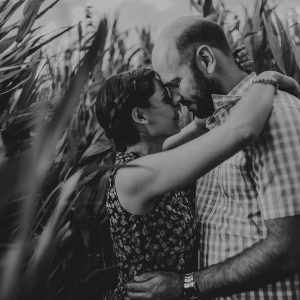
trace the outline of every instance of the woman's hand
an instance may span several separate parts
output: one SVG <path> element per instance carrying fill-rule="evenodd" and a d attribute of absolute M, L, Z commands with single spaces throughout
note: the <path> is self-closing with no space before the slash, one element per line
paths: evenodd
<path fill-rule="evenodd" d="M 239 67 L 248 74 L 254 71 L 254 62 L 250 57 L 246 49 L 245 45 L 242 45 L 234 50 L 233 53 L 235 59 Z"/>
<path fill-rule="evenodd" d="M 275 76 L 276 76 L 279 87 L 279 89 L 287 92 L 299 98 L 300 98 L 300 87 L 298 83 L 294 78 L 290 77 L 278 72 L 274 72 L 276 73 Z"/>
<path fill-rule="evenodd" d="M 257 79 L 270 79 L 277 82 L 278 84 L 278 88 L 283 91 L 287 92 L 299 98 L 300 98 L 300 87 L 296 80 L 295 79 L 291 77 L 275 71 L 265 71 L 258 75 Z"/>

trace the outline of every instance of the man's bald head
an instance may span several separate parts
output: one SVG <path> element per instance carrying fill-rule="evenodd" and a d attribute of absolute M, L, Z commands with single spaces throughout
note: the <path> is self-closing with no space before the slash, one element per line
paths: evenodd
<path fill-rule="evenodd" d="M 191 60 L 195 49 L 196 49 L 201 45 L 206 45 L 220 50 L 227 56 L 231 55 L 231 50 L 229 46 L 224 33 L 220 26 L 213 22 L 197 16 L 186 16 L 177 19 L 164 29 L 155 43 L 152 56 L 153 63 L 154 67 L 165 63 L 170 64 L 174 55 L 181 58 L 179 59 L 185 61 Z"/>
<path fill-rule="evenodd" d="M 205 117 L 209 116 L 213 111 L 213 105 L 211 97 L 212 93 L 223 93 L 225 90 L 223 81 L 227 80 L 228 66 L 232 69 L 235 64 L 234 59 L 224 33 L 222 29 L 214 22 L 195 16 L 186 16 L 176 20 L 163 30 L 155 43 L 152 55 L 152 62 L 154 70 L 159 73 L 162 81 L 169 90 L 174 104 L 180 103 L 192 109 L 198 116 Z M 195 103 L 197 107 L 195 111 Z"/>

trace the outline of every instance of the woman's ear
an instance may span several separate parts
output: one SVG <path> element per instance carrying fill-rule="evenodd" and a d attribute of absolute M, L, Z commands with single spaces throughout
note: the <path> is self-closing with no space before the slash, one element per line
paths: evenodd
<path fill-rule="evenodd" d="M 136 123 L 143 124 L 147 124 L 148 122 L 147 117 L 143 109 L 138 107 L 134 107 L 132 110 L 131 114 L 132 118 Z"/>
<path fill-rule="evenodd" d="M 216 68 L 216 58 L 212 48 L 206 45 L 202 45 L 200 46 L 199 46 L 196 52 L 196 63 L 199 69 L 203 71 L 203 67 L 205 69 L 208 74 L 213 74 Z"/>

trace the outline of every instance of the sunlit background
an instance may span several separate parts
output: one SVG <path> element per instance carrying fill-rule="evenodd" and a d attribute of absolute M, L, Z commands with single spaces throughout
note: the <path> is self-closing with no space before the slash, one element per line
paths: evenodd
<path fill-rule="evenodd" d="M 159 32 L 163 28 L 173 20 L 181 16 L 195 13 L 191 8 L 189 1 L 179 0 L 86 0 L 62 0 L 41 20 L 40 24 L 43 25 L 42 32 L 47 33 L 52 32 L 62 27 L 73 25 L 83 20 L 86 14 L 86 9 L 88 6 L 95 18 L 99 18 L 105 15 L 112 17 L 118 15 L 120 28 L 125 30 L 130 29 L 132 30 L 137 27 L 150 27 L 154 38 Z M 268 2 L 273 4 L 277 13 L 281 17 L 296 13 L 300 13 L 300 0 L 287 0 L 281 1 L 269 0 Z M 223 0 L 229 11 L 238 15 L 242 21 L 245 10 L 252 11 L 255 1 L 243 0 Z M 42 8 L 47 6 L 52 1 L 48 0 L 43 3 Z M 135 38 L 131 36 L 132 42 Z"/>
<path fill-rule="evenodd" d="M 47 24 L 47 29 L 54 29 L 61 26 L 71 25 L 83 19 L 85 14 L 85 6 L 93 7 L 100 17 L 102 14 L 112 15 L 119 12 L 120 20 L 120 26 L 125 29 L 137 26 L 151 26 L 154 31 L 157 32 L 177 17 L 184 15 L 191 14 L 191 8 L 188 1 L 178 0 L 90 0 L 86 1 L 80 0 L 62 0 L 50 14 L 44 20 Z M 300 11 L 300 0 L 285 0 L 283 1 L 272 1 L 276 6 L 276 10 L 280 15 L 290 13 L 296 10 Z M 244 13 L 244 8 L 251 8 L 255 1 L 239 0 L 224 0 L 228 9 L 240 15 Z"/>
<path fill-rule="evenodd" d="M 96 120 L 94 106 L 99 88 L 107 78 L 114 74 L 129 70 L 136 66 L 151 67 L 151 53 L 154 41 L 160 30 L 173 20 L 182 15 L 195 14 L 210 17 L 221 25 L 232 49 L 243 43 L 254 62 L 256 73 L 272 69 L 287 74 L 300 82 L 300 0 L 273 1 L 251 0 L 96 0 L 0 0 L 0 217 L 0 299 L 15 300 L 49 299 L 110 300 L 111 292 L 116 281 L 116 269 L 105 206 L 106 170 L 113 165 L 114 146 Z M 191 120 L 188 116 L 182 120 L 182 126 Z"/>
<path fill-rule="evenodd" d="M 137 26 L 151 26 L 155 34 L 173 20 L 180 16 L 187 15 L 192 13 L 189 1 L 177 0 L 90 0 L 86 1 L 80 0 L 62 0 L 50 14 L 45 19 L 47 26 L 47 30 L 52 30 L 61 26 L 71 25 L 83 19 L 85 14 L 85 10 L 86 6 L 90 6 L 99 16 L 106 14 L 110 16 L 118 13 L 120 17 L 119 23 L 121 28 L 128 29 Z M 295 12 L 295 10 L 300 11 L 300 0 L 285 0 L 283 1 L 272 1 L 276 7 L 276 10 L 279 15 L 283 15 Z M 224 0 L 225 3 L 229 10 L 243 16 L 244 8 L 251 9 L 255 1 L 239 0 Z"/>

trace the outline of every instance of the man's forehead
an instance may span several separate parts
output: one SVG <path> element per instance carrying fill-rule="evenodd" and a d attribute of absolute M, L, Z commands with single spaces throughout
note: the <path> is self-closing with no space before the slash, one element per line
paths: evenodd
<path fill-rule="evenodd" d="M 176 84 L 176 80 L 177 81 L 181 78 L 178 76 L 179 75 L 173 72 L 171 72 L 167 74 L 166 75 L 162 80 L 163 84 L 168 85 L 172 85 Z"/>
<path fill-rule="evenodd" d="M 152 58 L 153 60 L 153 64 L 154 70 L 158 72 L 160 76 L 162 81 L 165 83 L 172 81 L 176 76 L 177 78 L 178 69 L 180 62 L 180 57 L 177 50 L 174 45 L 173 47 L 169 45 L 166 45 L 161 48 L 161 51 L 158 51 L 159 49 L 156 49 Z"/>

